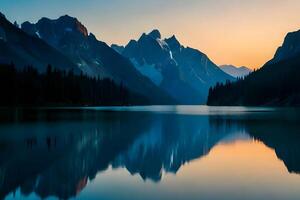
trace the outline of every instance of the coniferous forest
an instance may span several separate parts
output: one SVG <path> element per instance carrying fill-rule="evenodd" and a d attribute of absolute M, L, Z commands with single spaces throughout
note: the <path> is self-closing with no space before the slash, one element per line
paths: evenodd
<path fill-rule="evenodd" d="M 207 104 L 215 106 L 261 106 L 265 105 L 270 106 L 300 106 L 300 81 L 299 77 L 300 69 L 300 56 L 298 55 L 290 59 L 275 63 L 267 64 L 259 70 L 255 71 L 246 77 L 240 79 L 235 82 L 228 82 L 224 84 L 219 83 L 210 89 Z"/>
<path fill-rule="evenodd" d="M 130 92 L 123 84 L 117 84 L 110 79 L 101 79 L 87 76 L 83 74 L 76 74 L 72 71 L 64 71 L 58 70 L 49 65 L 48 65 L 46 73 L 40 73 L 32 66 L 25 67 L 21 70 L 17 70 L 13 64 L 7 64 L 3 65 L 0 65 L 0 92 L 1 90 L 0 106 L 62 106 L 66 105 L 71 106 L 83 106 L 87 105 L 92 106 L 115 105 L 120 105 L 139 104 L 144 103 L 145 99 Z"/>

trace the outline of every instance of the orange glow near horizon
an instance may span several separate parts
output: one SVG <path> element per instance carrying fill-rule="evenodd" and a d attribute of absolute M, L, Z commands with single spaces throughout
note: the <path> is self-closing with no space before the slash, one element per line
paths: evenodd
<path fill-rule="evenodd" d="M 189 176 L 196 178 L 198 174 L 202 176 L 206 176 L 210 174 L 211 179 L 223 177 L 225 179 L 235 174 L 238 181 L 244 181 L 239 179 L 246 177 L 250 178 L 262 176 L 272 176 L 276 177 L 288 172 L 283 162 L 278 159 L 273 149 L 266 146 L 261 142 L 248 140 L 250 141 L 237 141 L 233 143 L 226 143 L 220 144 L 215 147 L 211 151 L 208 155 L 198 160 L 196 160 L 194 165 L 187 165 L 182 168 L 178 173 L 179 176 L 181 173 L 185 176 L 188 176 L 184 173 L 190 173 Z M 276 174 L 280 172 L 283 174 Z M 227 173 L 223 173 L 225 170 Z"/>
<path fill-rule="evenodd" d="M 236 66 L 246 66 L 253 69 L 261 67 L 265 63 L 272 58 L 276 50 L 282 43 L 286 34 L 293 31 L 300 29 L 300 0 L 253 0 L 249 1 L 241 0 L 156 0 L 149 1 L 133 0 L 123 0 L 107 1 L 103 0 L 83 1 L 61 1 L 55 0 L 44 3 L 35 0 L 21 1 L 12 4 L 11 0 L 2 0 L 0 4 L 2 12 L 12 21 L 16 20 L 20 23 L 27 20 L 35 22 L 42 17 L 57 18 L 62 15 L 68 14 L 77 18 L 87 27 L 89 31 L 95 34 L 99 40 L 112 44 L 120 44 L 124 45 L 128 43 L 130 39 L 138 39 L 143 32 L 148 32 L 155 28 L 159 29 L 164 37 L 171 37 L 174 33 L 184 46 L 189 46 L 198 49 L 207 55 L 214 62 L 219 65 L 224 64 L 232 64 Z"/>
<path fill-rule="evenodd" d="M 163 13 L 154 13 L 136 14 L 136 19 L 129 20 L 127 24 L 121 27 L 117 26 L 105 27 L 95 27 L 98 33 L 98 39 L 105 39 L 110 43 L 118 43 L 124 45 L 131 39 L 138 39 L 142 32 L 148 32 L 155 28 L 159 29 L 164 37 L 169 37 L 175 34 L 181 43 L 185 46 L 189 46 L 198 49 L 207 55 L 214 62 L 219 65 L 226 64 L 232 64 L 236 66 L 245 66 L 254 69 L 260 68 L 264 64 L 273 57 L 277 49 L 282 43 L 286 34 L 292 31 L 297 31 L 300 27 L 300 1 L 292 0 L 255 0 L 250 2 L 235 0 L 218 0 L 220 1 L 213 0 L 207 5 L 201 1 L 195 1 L 191 0 L 189 5 L 180 2 L 178 6 L 172 9 L 166 8 Z M 205 5 L 207 9 L 202 9 Z"/>
<path fill-rule="evenodd" d="M 261 142 L 250 140 L 246 141 L 237 141 L 233 143 L 221 143 L 217 145 L 205 156 L 196 160 L 191 161 L 180 168 L 176 175 L 169 173 L 163 173 L 163 178 L 158 184 L 151 181 L 143 181 L 139 175 L 132 176 L 126 169 L 110 169 L 103 173 L 98 174 L 93 184 L 86 190 L 95 194 L 99 193 L 107 195 L 111 195 L 110 188 L 121 188 L 118 193 L 113 193 L 114 199 L 121 199 L 119 198 L 130 199 L 130 194 L 141 195 L 141 197 L 150 196 L 154 199 L 158 199 L 162 196 L 170 197 L 169 199 L 190 199 L 187 197 L 193 197 L 200 194 L 202 199 L 229 199 L 228 197 L 234 197 L 230 199 L 265 199 L 268 197 L 278 197 L 275 199 L 285 199 L 289 196 L 295 197 L 299 196 L 299 191 L 300 177 L 296 174 L 289 173 L 286 167 L 282 161 L 278 159 L 274 150 L 266 146 Z M 121 184 L 126 182 L 125 187 Z"/>

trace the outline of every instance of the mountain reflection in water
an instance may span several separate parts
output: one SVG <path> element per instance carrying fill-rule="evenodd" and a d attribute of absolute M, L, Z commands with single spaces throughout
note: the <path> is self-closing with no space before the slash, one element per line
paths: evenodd
<path fill-rule="evenodd" d="M 229 115 L 224 114 L 200 115 L 179 114 L 171 112 L 162 113 L 156 112 L 114 112 L 91 110 L 69 109 L 63 110 L 48 109 L 44 110 L 20 110 L 12 112 L 5 110 L 1 112 L 0 137 L 0 199 L 19 190 L 24 197 L 33 193 L 42 199 L 53 196 L 62 199 L 66 199 L 77 196 L 98 175 L 110 168 L 125 168 L 133 175 L 139 175 L 144 181 L 149 180 L 159 183 L 163 178 L 164 173 L 176 174 L 183 165 L 206 156 L 215 147 L 221 144 L 231 144 L 237 141 L 251 141 L 256 140 L 261 142 L 275 151 L 278 159 L 282 160 L 290 173 L 300 173 L 300 149 L 299 116 L 296 112 L 291 114 L 287 111 L 285 117 L 281 112 L 248 112 Z"/>

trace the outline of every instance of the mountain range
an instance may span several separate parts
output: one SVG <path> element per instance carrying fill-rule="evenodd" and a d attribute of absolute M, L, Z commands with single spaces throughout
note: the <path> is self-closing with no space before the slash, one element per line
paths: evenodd
<path fill-rule="evenodd" d="M 300 31 L 296 31 L 287 34 L 281 47 L 278 48 L 273 58 L 269 61 L 260 69 L 252 73 L 243 79 L 233 83 L 221 84 L 217 84 L 215 87 L 211 88 L 208 98 L 208 105 L 248 105 L 255 106 L 259 105 L 280 106 L 300 106 L 300 86 L 299 88 L 300 81 L 299 77 L 300 69 Z"/>
<path fill-rule="evenodd" d="M 60 17 L 56 19 L 42 18 L 35 23 L 26 22 L 22 23 L 20 29 L 17 24 L 13 24 L 7 20 L 2 13 L 0 19 L 0 63 L 13 63 L 20 69 L 28 65 L 35 67 L 40 72 L 45 72 L 48 64 L 60 70 L 73 71 L 78 74 L 82 73 L 91 77 L 104 78 L 109 78 L 117 83 L 125 85 L 129 90 L 142 96 L 149 100 L 147 104 L 201 104 L 205 103 L 208 93 L 208 89 L 218 82 L 232 81 L 236 79 L 221 70 L 203 53 L 195 49 L 181 45 L 175 36 L 166 39 L 162 39 L 159 30 L 154 30 L 148 34 L 144 34 L 137 40 L 132 40 L 125 46 L 112 45 L 111 48 L 104 42 L 98 40 L 93 33 L 89 33 L 88 29 L 76 18 L 66 15 Z"/>
<path fill-rule="evenodd" d="M 252 72 L 252 70 L 244 66 L 241 67 L 237 67 L 232 65 L 222 65 L 220 66 L 219 66 L 224 72 L 236 78 L 239 78 L 244 77 L 248 75 Z"/>
<path fill-rule="evenodd" d="M 261 69 L 251 73 L 249 69 L 243 67 L 239 68 L 228 65 L 219 67 L 206 55 L 199 50 L 183 46 L 175 36 L 163 39 L 159 30 L 155 29 L 149 33 L 143 33 L 138 40 L 130 40 L 126 46 L 114 45 L 109 46 L 95 37 L 77 18 L 65 15 L 55 19 L 42 18 L 35 23 L 26 22 L 22 23 L 21 28 L 15 23 L 9 22 L 4 15 L 0 13 L 0 64 L 13 62 L 18 70 L 27 66 L 31 66 L 44 73 L 48 64 L 62 71 L 72 71 L 77 74 L 82 73 L 95 78 L 109 78 L 118 84 L 122 84 L 131 92 L 147 100 L 143 104 L 202 104 L 206 102 L 210 105 L 300 105 L 300 91 L 298 78 L 300 61 L 300 31 L 288 33 L 282 45 L 276 52 L 273 59 L 267 62 Z M 242 78 L 235 81 L 237 77 Z"/>
<path fill-rule="evenodd" d="M 84 73 L 91 76 L 105 78 L 110 78 L 116 82 L 125 84 L 129 89 L 137 93 L 141 94 L 149 99 L 151 104 L 175 104 L 174 100 L 136 70 L 129 60 L 117 53 L 105 43 L 96 39 L 96 38 L 92 33 L 88 33 L 87 28 L 80 22 L 76 18 L 66 15 L 53 20 L 46 18 L 42 18 L 36 23 L 25 22 L 21 25 L 21 29 L 28 34 L 34 37 L 42 40 L 69 59 Z"/>
<path fill-rule="evenodd" d="M 155 84 L 182 104 L 200 104 L 205 102 L 207 97 L 209 87 L 213 86 L 218 82 L 224 82 L 227 80 L 235 80 L 233 77 L 225 73 L 204 54 L 198 50 L 188 47 L 183 47 L 174 35 L 170 38 L 162 39 L 160 31 L 156 29 L 147 34 L 143 32 L 142 36 L 137 40 L 130 40 L 126 46 L 112 45 L 116 52 L 131 60 L 136 69 L 142 74 L 150 79 Z"/>
<path fill-rule="evenodd" d="M 19 70 L 29 65 L 35 67 L 40 72 L 45 72 L 48 64 L 60 70 L 71 71 L 78 74 L 82 72 L 92 77 L 109 78 L 120 84 L 122 83 L 132 91 L 148 99 L 147 103 L 152 104 L 174 104 L 176 101 L 164 92 L 149 80 L 137 71 L 130 61 L 117 53 L 103 42 L 97 40 L 93 34 L 89 34 L 86 28 L 75 18 L 68 16 L 63 16 L 56 20 L 52 20 L 45 18 L 40 19 L 37 24 L 33 24 L 26 22 L 22 23 L 21 29 L 7 20 L 5 16 L 1 13 L 0 18 L 0 64 L 13 62 Z"/>

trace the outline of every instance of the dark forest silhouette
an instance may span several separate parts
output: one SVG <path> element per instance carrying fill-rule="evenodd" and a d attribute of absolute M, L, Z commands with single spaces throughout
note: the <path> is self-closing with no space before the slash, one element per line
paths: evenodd
<path fill-rule="evenodd" d="M 45 73 L 40 73 L 32 66 L 28 66 L 18 71 L 13 64 L 2 64 L 0 67 L 0 92 L 1 90 L 0 106 L 47 106 L 80 105 L 92 105 L 96 106 L 101 105 L 128 105 L 132 103 L 138 104 L 145 101 L 143 98 L 128 91 L 128 89 L 122 84 L 117 84 L 110 79 L 103 79 L 87 76 L 82 73 L 80 74 L 76 74 L 72 71 L 63 71 L 55 69 L 49 64 Z"/>
<path fill-rule="evenodd" d="M 239 79 L 235 82 L 226 82 L 225 84 L 219 83 L 210 89 L 207 104 L 217 106 L 223 105 L 230 106 L 240 105 L 247 106 L 260 106 L 264 105 L 275 106 L 300 106 L 300 89 L 299 85 L 300 81 L 299 76 L 299 72 L 300 56 L 296 56 L 290 59 L 272 64 L 268 64 L 244 78 Z"/>

